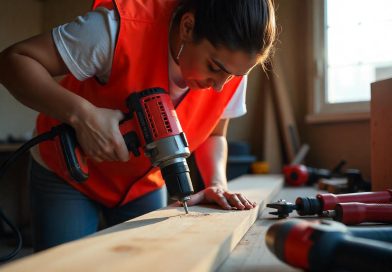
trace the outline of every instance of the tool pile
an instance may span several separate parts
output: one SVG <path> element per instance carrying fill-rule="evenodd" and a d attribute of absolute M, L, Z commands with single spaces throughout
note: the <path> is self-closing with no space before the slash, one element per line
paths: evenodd
<path fill-rule="evenodd" d="M 392 271 L 392 226 L 377 225 L 365 228 L 353 227 L 349 228 L 344 225 L 354 225 L 362 223 L 392 223 L 392 188 L 384 191 L 355 193 L 338 195 L 330 193 L 319 194 L 314 197 L 298 197 L 294 204 L 283 200 L 267 204 L 267 207 L 277 210 L 269 213 L 281 218 L 287 218 L 294 210 L 301 216 L 309 216 L 316 215 L 323 218 L 327 217 L 339 222 L 324 220 L 309 221 L 301 219 L 291 219 L 283 220 L 271 226 L 266 235 L 266 242 L 269 249 L 281 260 L 293 266 L 312 271 Z"/>
<path fill-rule="evenodd" d="M 347 169 L 343 171 L 342 169 L 346 162 L 347 161 L 342 160 L 331 170 L 311 167 L 301 164 L 291 164 L 284 166 L 282 170 L 286 183 L 291 186 L 299 186 L 316 184 L 320 190 L 325 190 L 331 193 L 351 193 L 364 191 L 368 191 L 371 189 L 370 182 L 364 179 L 360 170 L 358 169 Z"/>

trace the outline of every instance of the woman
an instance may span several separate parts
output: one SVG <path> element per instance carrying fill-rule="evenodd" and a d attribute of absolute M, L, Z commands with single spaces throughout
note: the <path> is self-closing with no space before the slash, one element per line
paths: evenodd
<path fill-rule="evenodd" d="M 167 0 L 95 0 L 93 11 L 70 23 L 53 29 L 51 33 L 40 35 L 14 45 L 2 52 L 0 62 L 0 79 L 14 97 L 26 105 L 40 112 L 36 127 L 37 133 L 42 133 L 61 122 L 67 123 L 75 129 L 78 141 L 89 160 L 90 177 L 86 183 L 78 184 L 63 174 L 64 168 L 58 161 L 58 153 L 53 142 L 45 142 L 32 152 L 31 192 L 35 250 L 40 250 L 93 233 L 98 229 L 99 212 L 102 212 L 109 226 L 165 206 L 164 184 L 158 168 L 153 168 L 146 157 L 135 158 L 129 155 L 118 125 L 126 110 L 124 101 L 131 93 L 158 86 L 168 91 L 176 108 L 177 114 L 195 157 L 206 188 L 192 196 L 187 204 L 192 205 L 204 202 L 219 204 L 224 209 L 251 209 L 256 205 L 240 193 L 228 192 L 225 171 L 227 152 L 226 132 L 229 119 L 246 113 L 244 102 L 247 75 L 255 65 L 264 63 L 270 52 L 275 36 L 274 10 L 270 0 L 185 0 L 181 1 Z M 60 75 L 67 75 L 59 84 L 52 77 Z"/>

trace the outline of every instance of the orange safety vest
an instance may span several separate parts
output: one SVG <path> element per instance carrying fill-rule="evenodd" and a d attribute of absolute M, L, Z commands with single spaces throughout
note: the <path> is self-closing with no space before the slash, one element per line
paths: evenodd
<path fill-rule="evenodd" d="M 114 0 L 96 0 L 92 8 L 104 6 L 110 9 L 116 8 L 120 18 L 120 26 L 112 66 L 112 72 L 107 84 L 100 84 L 94 77 L 81 82 L 70 74 L 60 83 L 67 89 L 85 98 L 98 107 L 122 110 L 126 112 L 125 102 L 130 93 L 153 87 L 160 87 L 167 90 L 169 85 L 168 72 L 168 39 L 170 22 L 178 1 L 170 0 Z M 148 158 L 143 155 L 136 157 L 132 156 L 128 162 L 106 162 L 98 163 L 88 160 L 89 178 L 85 183 L 78 183 L 70 179 L 64 174 L 65 168 L 60 162 L 61 151 L 56 150 L 56 145 L 54 141 L 47 141 L 40 144 L 39 149 L 42 158 L 49 168 L 75 188 L 92 199 L 97 201 L 109 207 L 123 205 L 139 197 L 162 187 L 164 183 L 159 168 L 152 166 Z M 225 85 L 223 91 L 218 93 L 212 89 L 200 91 L 191 89 L 176 108 L 177 115 L 188 140 L 191 152 L 206 140 L 220 119 L 221 115 L 241 81 L 241 77 L 235 77 Z M 42 133 L 48 131 L 60 122 L 41 113 L 37 120 L 37 132 Z"/>

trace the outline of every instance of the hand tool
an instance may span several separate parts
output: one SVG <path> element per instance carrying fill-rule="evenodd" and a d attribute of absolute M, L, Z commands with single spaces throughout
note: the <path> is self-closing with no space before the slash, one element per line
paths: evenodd
<path fill-rule="evenodd" d="M 273 224 L 267 231 L 266 236 L 266 243 L 269 250 L 273 253 L 281 260 L 289 265 L 303 269 L 307 271 L 376 271 L 380 272 L 391 271 L 392 265 L 392 227 L 385 227 L 349 228 L 338 222 L 328 220 L 314 221 L 310 221 L 299 219 L 286 219 Z"/>
<path fill-rule="evenodd" d="M 372 203 L 392 203 L 392 189 L 387 189 L 389 190 L 374 192 L 370 192 L 354 193 L 337 195 L 329 193 L 323 194 L 317 194 L 316 197 L 298 197 L 295 202 L 295 204 L 288 202 L 284 200 L 279 200 L 276 202 L 267 204 L 266 207 L 277 209 L 277 212 L 270 212 L 270 214 L 276 215 L 280 218 L 286 218 L 292 211 L 296 210 L 298 214 L 302 216 L 307 215 L 322 215 L 323 211 L 334 210 L 337 203 L 343 203 L 351 202 Z"/>
<path fill-rule="evenodd" d="M 337 164 L 332 171 L 325 169 L 316 168 L 310 167 L 300 164 L 300 160 L 295 159 L 292 163 L 283 167 L 283 173 L 287 184 L 293 186 L 310 185 L 314 183 L 320 179 L 329 179 L 333 176 L 341 176 L 341 169 L 347 162 L 343 160 Z"/>
<path fill-rule="evenodd" d="M 187 140 L 179 122 L 173 105 L 169 95 L 162 88 L 151 88 L 130 95 L 126 102 L 129 112 L 124 114 L 125 118 L 120 122 L 120 130 L 123 134 L 124 140 L 129 151 L 135 156 L 140 156 L 139 149 L 143 149 L 145 155 L 149 158 L 152 165 L 160 167 L 161 172 L 167 188 L 170 197 L 177 200 L 181 201 L 186 213 L 188 213 L 187 202 L 193 192 L 193 188 L 186 159 L 190 154 Z M 77 141 L 74 129 L 70 125 L 63 124 L 59 126 L 60 134 L 56 139 L 64 154 L 63 158 L 68 170 L 65 174 L 69 174 L 72 179 L 78 182 L 85 182 L 88 178 L 88 168 L 85 157 Z"/>
<path fill-rule="evenodd" d="M 362 175 L 359 169 L 347 169 L 342 173 L 342 168 L 346 163 L 346 161 L 342 160 L 331 170 L 319 168 L 315 168 L 299 164 L 292 163 L 283 167 L 283 173 L 287 184 L 291 186 L 311 185 L 318 182 L 320 190 L 327 190 L 331 193 L 351 193 L 361 191 L 370 191 L 370 182 L 365 180 Z M 344 180 L 343 184 L 340 182 L 334 182 L 333 178 L 343 178 Z"/>
<path fill-rule="evenodd" d="M 392 223 L 392 204 L 377 203 L 371 204 L 362 203 L 356 202 L 350 202 L 348 203 L 338 203 L 333 210 L 325 211 L 324 216 L 332 217 L 333 220 L 341 222 L 347 225 L 352 225 L 359 224 L 365 222 L 390 223 Z"/>
<path fill-rule="evenodd" d="M 340 177 L 333 175 L 331 179 L 320 179 L 317 184 L 319 189 L 328 191 L 330 193 L 337 193 L 341 194 L 344 193 L 351 193 L 363 191 L 371 191 L 371 183 L 363 178 L 362 173 L 357 169 L 346 169 Z"/>
<path fill-rule="evenodd" d="M 287 184 L 293 186 L 300 186 L 306 184 L 310 185 L 317 181 L 318 179 L 323 178 L 327 179 L 331 178 L 331 172 L 326 169 L 319 169 L 310 167 L 300 164 L 291 164 L 283 167 L 283 173 Z"/>

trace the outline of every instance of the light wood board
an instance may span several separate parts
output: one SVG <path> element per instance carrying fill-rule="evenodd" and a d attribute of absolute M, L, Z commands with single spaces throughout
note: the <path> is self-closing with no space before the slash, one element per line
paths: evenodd
<path fill-rule="evenodd" d="M 254 223 L 246 234 L 241 240 L 230 255 L 219 268 L 216 272 L 239 272 L 243 271 L 250 272 L 254 271 L 283 272 L 297 272 L 302 270 L 290 266 L 277 258 L 267 247 L 265 240 L 266 233 L 270 226 L 280 220 L 275 215 L 271 215 L 268 213 L 276 210 L 268 208 L 267 209 L 263 209 L 262 214 L 258 220 Z M 295 202 L 297 197 L 302 196 L 314 197 L 317 193 L 327 193 L 312 187 L 285 187 L 273 198 L 271 202 L 280 199 L 284 199 L 290 202 Z M 289 217 L 298 217 L 304 219 L 313 219 L 316 217 L 300 217 L 296 212 L 292 212 Z"/>
<path fill-rule="evenodd" d="M 250 199 L 258 202 L 258 207 L 254 209 L 245 211 L 225 211 L 216 207 L 196 206 L 190 207 L 190 215 L 185 215 L 182 207 L 170 207 L 149 213 L 145 215 L 120 224 L 97 235 L 62 245 L 14 262 L 1 267 L 3 272 L 10 271 L 131 271 L 213 271 L 225 260 L 232 250 L 256 220 L 260 209 L 276 195 L 283 184 L 283 178 L 279 175 L 255 175 L 241 177 L 229 183 L 230 191 L 243 193 Z"/>

